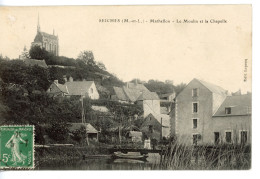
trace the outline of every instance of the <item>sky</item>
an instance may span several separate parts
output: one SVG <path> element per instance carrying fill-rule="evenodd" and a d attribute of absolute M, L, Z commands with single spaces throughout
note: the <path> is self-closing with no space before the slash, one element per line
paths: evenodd
<path fill-rule="evenodd" d="M 233 92 L 241 89 L 244 94 L 247 91 L 251 91 L 251 60 L 252 56 L 251 41 L 251 6 L 245 5 L 207 6 L 203 5 L 191 6 L 184 6 L 179 5 L 175 6 L 101 6 L 43 7 L 0 7 L 0 54 L 13 58 L 18 58 L 25 46 L 29 49 L 32 42 L 36 34 L 38 15 L 39 13 L 41 30 L 42 31 L 52 34 L 54 29 L 59 38 L 60 55 L 70 57 L 76 58 L 81 51 L 88 50 L 93 51 L 96 61 L 102 61 L 110 72 L 116 74 L 118 78 L 127 81 L 137 78 L 147 81 L 153 79 L 162 81 L 169 80 L 173 80 L 174 84 L 184 83 L 188 83 L 194 78 L 200 79 L 213 83 Z M 143 20 L 148 21 L 145 23 L 136 23 L 100 22 L 100 19 L 121 19 Z M 202 21 L 203 19 L 204 23 L 176 23 L 176 19 L 184 21 L 184 19 Z M 149 23 L 151 19 L 171 20 L 171 23 Z M 205 23 L 205 20 L 226 20 L 227 23 Z M 247 81 L 244 83 L 244 75 L 247 74 Z M 247 72 L 244 72 L 246 67 Z"/>

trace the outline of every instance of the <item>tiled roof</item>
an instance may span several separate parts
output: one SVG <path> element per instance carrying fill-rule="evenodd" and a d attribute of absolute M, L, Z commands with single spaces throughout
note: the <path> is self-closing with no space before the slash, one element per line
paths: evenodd
<path fill-rule="evenodd" d="M 94 82 L 95 81 L 74 81 L 72 82 L 66 82 L 65 85 L 66 85 L 68 89 L 69 95 L 83 95 L 88 91 L 90 87 Z"/>
<path fill-rule="evenodd" d="M 132 89 L 125 87 L 123 87 L 123 90 L 127 97 L 131 102 L 133 102 L 137 101 L 138 97 L 141 95 L 141 91 L 137 89 Z"/>
<path fill-rule="evenodd" d="M 223 89 L 223 88 L 218 86 L 205 81 L 196 79 L 197 80 L 203 85 L 211 91 L 211 92 L 219 94 L 224 95 L 227 93 L 227 90 Z"/>
<path fill-rule="evenodd" d="M 53 39 L 57 40 L 57 36 L 50 34 L 49 34 L 45 32 L 40 32 L 42 35 L 43 36 L 47 38 Z"/>
<path fill-rule="evenodd" d="M 43 37 L 44 37 L 51 39 L 56 40 L 59 38 L 57 36 L 50 34 L 49 34 L 45 32 L 38 32 L 35 37 L 34 42 L 43 42 Z"/>
<path fill-rule="evenodd" d="M 148 100 L 160 100 L 156 92 L 143 91 L 139 97 L 138 97 L 137 101 Z"/>
<path fill-rule="evenodd" d="M 128 82 L 127 85 L 128 88 L 130 89 L 134 89 L 142 91 L 150 91 L 142 84 Z"/>
<path fill-rule="evenodd" d="M 44 68 L 48 68 L 47 64 L 46 64 L 45 60 L 41 60 L 31 59 L 25 59 L 24 62 L 27 66 L 32 66 L 36 65 Z"/>
<path fill-rule="evenodd" d="M 70 131 L 74 131 L 81 128 L 82 127 L 86 128 L 87 133 L 98 133 L 98 131 L 89 123 L 84 123 L 86 124 L 82 123 L 69 123 L 71 126 L 69 128 Z"/>
<path fill-rule="evenodd" d="M 60 84 L 58 84 L 58 85 L 54 83 L 61 91 L 68 94 L 68 90 L 66 85 Z"/>
<path fill-rule="evenodd" d="M 134 102 L 140 100 L 159 100 L 157 93 L 153 92 L 151 92 L 141 84 L 128 83 L 128 88 L 127 86 L 121 87 L 113 87 L 116 95 L 119 100 L 128 101 Z M 136 87 L 138 88 L 133 88 Z"/>
<path fill-rule="evenodd" d="M 126 95 L 123 90 L 123 88 L 119 87 L 113 87 L 115 93 L 118 99 L 118 100 L 127 101 L 128 101 L 128 99 Z"/>
<path fill-rule="evenodd" d="M 142 126 L 159 126 L 160 129 L 161 125 L 158 119 L 156 119 L 156 117 L 152 114 L 151 113 L 144 119 L 144 123 L 143 121 Z"/>
<path fill-rule="evenodd" d="M 213 117 L 222 116 L 228 116 L 245 115 L 251 115 L 251 109 L 252 103 L 251 105 L 252 98 L 250 94 L 248 96 L 248 94 L 246 95 L 228 96 L 226 98 L 219 108 L 213 116 Z M 227 114 L 225 113 L 225 109 L 226 107 L 230 107 L 231 109 L 231 114 Z"/>

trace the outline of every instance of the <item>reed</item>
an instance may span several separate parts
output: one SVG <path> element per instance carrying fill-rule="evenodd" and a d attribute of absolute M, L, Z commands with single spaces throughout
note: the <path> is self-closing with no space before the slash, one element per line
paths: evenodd
<path fill-rule="evenodd" d="M 164 154 L 160 162 L 160 169 L 183 170 L 247 170 L 251 168 L 251 145 L 228 144 L 223 144 L 215 146 L 209 145 L 193 146 L 182 144 L 176 143 L 172 143 L 164 150 Z"/>

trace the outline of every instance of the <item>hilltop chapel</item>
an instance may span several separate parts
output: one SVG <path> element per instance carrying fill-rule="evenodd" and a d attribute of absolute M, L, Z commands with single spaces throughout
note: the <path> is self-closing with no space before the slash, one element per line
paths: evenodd
<path fill-rule="evenodd" d="M 57 34 L 56 36 L 54 30 L 53 29 L 53 34 L 49 34 L 41 31 L 40 27 L 39 18 L 39 14 L 38 16 L 37 33 L 34 39 L 34 42 L 31 43 L 31 46 L 40 46 L 41 48 L 45 48 L 45 50 L 52 53 L 57 56 L 59 55 L 59 39 Z"/>

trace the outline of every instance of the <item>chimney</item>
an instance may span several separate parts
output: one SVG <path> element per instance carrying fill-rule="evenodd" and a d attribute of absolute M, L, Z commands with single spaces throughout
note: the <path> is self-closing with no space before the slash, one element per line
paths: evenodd
<path fill-rule="evenodd" d="M 73 82 L 73 77 L 71 75 L 69 78 L 69 82 Z"/>
<path fill-rule="evenodd" d="M 137 77 L 135 80 L 135 85 L 139 84 L 137 82 Z"/>
<path fill-rule="evenodd" d="M 63 78 L 65 82 L 67 82 L 67 78 L 65 74 L 63 77 Z"/>
<path fill-rule="evenodd" d="M 54 85 L 55 83 L 58 87 L 58 80 L 54 80 Z"/>

